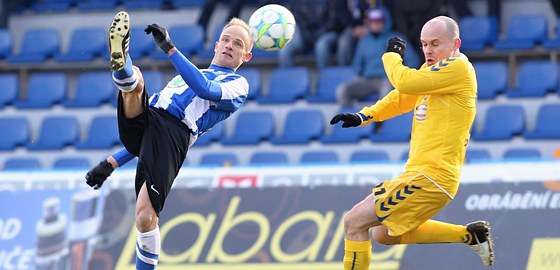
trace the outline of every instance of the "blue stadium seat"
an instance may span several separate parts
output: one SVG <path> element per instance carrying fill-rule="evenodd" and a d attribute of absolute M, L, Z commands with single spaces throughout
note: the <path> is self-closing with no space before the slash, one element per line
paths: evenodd
<path fill-rule="evenodd" d="M 144 30 L 144 26 L 141 27 L 137 26 L 135 27 L 131 27 L 130 36 L 130 41 L 129 54 L 133 61 L 149 55 L 156 50 L 156 46 L 152 37 L 145 34 Z M 158 52 L 162 52 L 158 47 L 157 50 Z"/>
<path fill-rule="evenodd" d="M 101 116 L 96 116 L 92 119 L 88 134 L 86 139 L 84 142 L 80 142 L 76 144 L 76 149 L 108 149 L 115 146 L 120 144 L 120 141 L 118 129 L 117 119 L 115 115 L 105 115 Z"/>
<path fill-rule="evenodd" d="M 55 72 L 51 73 L 37 73 L 29 75 L 26 97 L 24 100 L 18 100 L 13 103 L 17 108 L 49 108 L 56 103 L 61 103 L 65 98 L 67 91 L 67 78 L 65 74 L 60 72 Z"/>
<path fill-rule="evenodd" d="M 253 100 L 257 98 L 260 94 L 261 92 L 261 84 L 262 82 L 260 70 L 256 68 L 241 68 L 237 70 L 237 73 L 242 76 L 245 77 L 248 82 L 249 86 L 249 92 L 247 98 L 249 100 Z"/>
<path fill-rule="evenodd" d="M 537 116 L 535 127 L 532 131 L 527 131 L 523 133 L 524 138 L 529 140 L 540 139 L 551 139 L 555 140 L 560 139 L 560 104 L 545 104 L 540 107 L 538 111 Z"/>
<path fill-rule="evenodd" d="M 0 119 L 0 126 L 2 130 L 2 134 L 0 137 L 0 150 L 6 150 L 10 151 L 14 150 L 17 146 L 24 146 L 28 143 L 31 133 L 29 124 L 26 117 L 4 117 Z"/>
<path fill-rule="evenodd" d="M 41 125 L 39 136 L 35 142 L 27 145 L 27 150 L 61 150 L 66 146 L 73 145 L 79 140 L 79 125 L 77 119 L 71 116 L 49 116 L 44 119 Z"/>
<path fill-rule="evenodd" d="M 165 86 L 165 78 L 164 74 L 160 71 L 142 71 L 142 74 L 144 79 L 145 87 L 149 96 L 151 96 L 153 93 L 161 91 Z"/>
<path fill-rule="evenodd" d="M 201 7 L 203 2 L 199 0 L 171 0 L 172 7 L 177 9 L 180 8 L 190 8 Z"/>
<path fill-rule="evenodd" d="M 11 55 L 12 51 L 12 44 L 13 42 L 11 32 L 7 29 L 0 29 L 0 59 L 4 59 Z"/>
<path fill-rule="evenodd" d="M 477 81 L 478 85 L 478 90 L 477 97 L 482 100 L 487 99 L 494 99 L 499 93 L 503 93 L 507 90 L 508 76 L 508 68 L 506 62 L 480 62 L 474 64 L 476 72 Z"/>
<path fill-rule="evenodd" d="M 234 166 L 238 164 L 237 156 L 233 153 L 223 152 L 210 152 L 203 155 L 202 156 L 199 164 L 201 165 L 208 166 Z"/>
<path fill-rule="evenodd" d="M 203 46 L 203 49 L 199 52 L 198 57 L 209 61 L 213 59 L 214 54 L 215 42 L 219 41 L 220 35 L 225 24 L 221 23 L 217 23 L 213 28 L 213 29 L 212 33 L 206 33 L 206 37 L 212 42 L 209 42 L 207 46 Z M 257 50 L 253 48 L 252 53 L 253 53 Z"/>
<path fill-rule="evenodd" d="M 4 166 L 3 170 L 6 171 L 31 170 L 35 170 L 42 169 L 42 167 L 41 163 L 39 159 L 34 157 L 28 157 L 26 158 L 9 158 L 4 162 Z"/>
<path fill-rule="evenodd" d="M 113 10 L 117 5 L 119 1 L 120 0 L 82 0 L 78 1 L 77 6 L 81 11 L 90 11 L 109 10 Z"/>
<path fill-rule="evenodd" d="M 410 140 L 410 135 L 412 127 L 412 122 L 413 112 L 410 112 L 387 120 L 382 122 L 378 132 L 371 135 L 370 138 L 373 142 L 405 142 Z"/>
<path fill-rule="evenodd" d="M 494 105 L 488 109 L 484 122 L 483 128 L 471 137 L 475 140 L 483 141 L 494 140 L 510 140 L 514 136 L 521 135 L 525 128 L 525 115 L 522 107 L 518 105 Z"/>
<path fill-rule="evenodd" d="M 7 105 L 13 104 L 16 99 L 19 92 L 19 80 L 17 75 L 12 73 L 2 73 L 0 76 L 0 109 Z"/>
<path fill-rule="evenodd" d="M 84 157 L 61 157 L 63 158 L 59 158 L 54 162 L 53 167 L 53 168 L 58 169 L 89 169 L 91 165 L 88 158 Z"/>
<path fill-rule="evenodd" d="M 310 87 L 310 74 L 307 68 L 303 67 L 292 67 L 288 68 L 276 68 L 270 73 L 268 93 L 264 96 L 257 97 L 257 102 L 260 104 L 269 104 L 294 103 L 297 99 L 306 97 Z"/>
<path fill-rule="evenodd" d="M 541 158 L 541 154 L 539 150 L 540 149 L 528 147 L 521 147 L 519 148 L 510 148 L 508 149 L 504 152 L 503 159 L 532 159 L 537 158 L 537 159 Z"/>
<path fill-rule="evenodd" d="M 220 142 L 224 136 L 225 131 L 224 122 L 220 122 L 217 124 L 211 129 L 205 133 L 201 135 L 199 135 L 196 141 L 193 146 L 195 147 L 202 146 L 207 146 L 213 142 Z"/>
<path fill-rule="evenodd" d="M 350 162 L 389 162 L 390 160 L 386 152 L 385 151 L 377 150 L 359 150 L 352 153 L 350 158 Z"/>
<path fill-rule="evenodd" d="M 333 151 L 324 150 L 322 151 L 307 151 L 303 153 L 300 159 L 300 164 L 307 164 L 328 163 L 338 163 L 339 161 L 338 155 L 337 153 Z"/>
<path fill-rule="evenodd" d="M 103 56 L 106 52 L 108 47 L 107 34 L 107 30 L 103 28 L 76 28 L 73 32 L 70 41 L 69 50 L 65 53 L 56 56 L 55 59 L 60 62 L 90 61 L 98 57 Z"/>
<path fill-rule="evenodd" d="M 53 57 L 59 53 L 60 49 L 60 37 L 58 31 L 55 29 L 32 29 L 27 31 L 24 35 L 21 48 L 18 54 L 8 56 L 8 61 L 12 63 L 41 63 L 51 57 Z"/>
<path fill-rule="evenodd" d="M 263 151 L 261 152 L 256 152 L 251 156 L 250 163 L 252 165 L 261 165 L 282 164 L 289 164 L 288 159 L 285 153 L 280 151 Z"/>
<path fill-rule="evenodd" d="M 556 49 L 560 48 L 560 18 L 557 19 L 556 26 L 555 37 L 547 40 L 543 43 L 543 47 L 547 49 Z"/>
<path fill-rule="evenodd" d="M 512 50 L 533 49 L 536 45 L 544 42 L 547 38 L 548 29 L 546 16 L 534 14 L 536 15 L 513 15 L 510 19 L 507 26 L 507 31 L 505 35 L 505 39 L 496 42 L 493 47 L 498 50 Z"/>
<path fill-rule="evenodd" d="M 517 97 L 541 97 L 545 96 L 547 92 L 552 92 L 557 90 L 558 86 L 558 65 L 556 62 L 544 61 L 528 61 L 521 64 L 519 68 L 519 73 L 517 77 L 517 87 L 506 92 L 507 96 L 512 98 Z"/>
<path fill-rule="evenodd" d="M 232 136 L 222 140 L 222 144 L 227 145 L 257 145 L 262 141 L 271 139 L 274 135 L 275 125 L 274 118 L 271 112 L 267 111 L 241 111 L 236 120 L 234 131 Z"/>
<path fill-rule="evenodd" d="M 161 9 L 163 5 L 164 0 L 127 0 L 122 2 L 127 9 L 149 9 L 153 10 L 154 9 Z"/>
<path fill-rule="evenodd" d="M 178 49 L 186 56 L 191 56 L 197 54 L 203 50 L 204 38 L 204 32 L 202 26 L 197 24 L 191 25 L 177 25 L 169 27 L 168 30 L 170 36 L 173 37 L 173 42 Z M 167 59 L 167 55 L 163 52 L 158 49 L 151 54 L 154 59 Z"/>
<path fill-rule="evenodd" d="M 306 100 L 311 103 L 334 103 L 337 101 L 336 96 L 336 90 L 339 85 L 347 82 L 357 77 L 356 74 L 351 66 L 335 66 L 331 67 L 327 67 L 320 70 L 318 74 L 317 90 L 315 94 L 307 96 Z"/>
<path fill-rule="evenodd" d="M 488 161 L 491 159 L 490 154 L 486 149 L 469 149 L 466 151 L 465 162 L 466 163 L 470 163 L 484 161 Z"/>
<path fill-rule="evenodd" d="M 43 0 L 41 1 L 35 1 L 32 5 L 32 7 L 33 11 L 38 12 L 42 12 L 53 11 L 55 12 L 68 11 L 72 5 L 75 1 L 73 0 Z"/>
<path fill-rule="evenodd" d="M 331 134 L 324 134 L 320 139 L 323 144 L 351 143 L 357 143 L 363 138 L 367 138 L 374 132 L 375 123 L 362 127 L 342 128 L 342 122 L 341 122 L 331 127 Z M 361 109 L 355 108 L 343 108 L 339 113 L 350 112 L 356 112 Z"/>
<path fill-rule="evenodd" d="M 404 150 L 400 157 L 400 161 L 403 162 L 407 162 L 409 155 L 410 149 L 406 149 L 405 152 Z"/>
<path fill-rule="evenodd" d="M 74 97 L 72 100 L 64 100 L 63 105 L 68 108 L 82 107 L 97 107 L 105 103 L 110 103 L 114 98 L 114 94 L 117 90 L 113 83 L 110 72 L 104 72 L 91 71 L 82 73 L 78 76 L 76 84 L 76 89 Z"/>
<path fill-rule="evenodd" d="M 459 26 L 461 30 L 461 50 L 468 51 L 478 51 L 483 50 L 487 46 L 491 46 L 496 40 L 498 36 L 498 23 L 496 18 L 492 16 L 469 16 L 462 18 L 459 22 Z"/>
<path fill-rule="evenodd" d="M 324 130 L 325 121 L 322 112 L 318 110 L 293 110 L 288 112 L 285 122 L 283 132 L 280 136 L 272 139 L 271 142 L 278 145 L 287 144 L 308 144 L 311 140 L 320 138 Z"/>

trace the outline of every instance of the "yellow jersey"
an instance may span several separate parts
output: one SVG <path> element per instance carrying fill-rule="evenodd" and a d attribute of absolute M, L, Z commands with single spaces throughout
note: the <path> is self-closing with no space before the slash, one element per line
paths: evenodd
<path fill-rule="evenodd" d="M 470 138 L 470 129 L 475 117 L 476 109 L 477 82 L 474 68 L 466 56 L 462 55 L 445 59 L 431 66 L 424 65 L 418 70 L 409 68 L 403 65 L 401 57 L 396 53 L 385 53 L 382 58 L 385 70 L 390 81 L 395 89 L 371 107 L 365 107 L 359 112 L 366 117 L 362 125 L 385 120 L 410 111 L 414 109 L 414 114 L 412 126 L 409 157 L 406 164 L 406 171 L 414 171 L 422 173 L 437 183 L 453 196 L 456 194 L 467 145 Z"/>

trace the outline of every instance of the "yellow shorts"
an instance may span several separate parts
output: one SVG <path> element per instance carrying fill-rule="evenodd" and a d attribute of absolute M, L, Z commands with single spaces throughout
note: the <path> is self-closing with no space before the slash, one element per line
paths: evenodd
<path fill-rule="evenodd" d="M 429 219 L 451 201 L 451 198 L 424 175 L 418 172 L 406 171 L 395 179 L 382 182 L 372 189 L 375 202 L 375 208 L 376 214 L 381 223 L 387 227 L 391 236 L 398 236 L 414 229 Z"/>

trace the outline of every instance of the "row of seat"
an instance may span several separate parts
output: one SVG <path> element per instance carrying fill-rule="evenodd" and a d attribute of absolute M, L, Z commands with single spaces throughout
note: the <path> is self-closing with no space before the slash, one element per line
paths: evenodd
<path fill-rule="evenodd" d="M 294 109 L 287 113 L 282 132 L 277 135 L 275 115 L 270 111 L 239 111 L 231 136 L 226 135 L 223 121 L 201 136 L 195 144 L 198 147 L 206 146 L 214 142 L 218 142 L 223 145 L 258 145 L 262 142 L 267 141 L 275 145 L 304 145 L 316 140 L 324 144 L 333 144 L 356 143 L 365 138 L 377 143 L 392 142 L 407 142 L 410 138 L 412 112 L 386 121 L 379 127 L 375 124 L 360 128 L 342 128 L 340 124 L 333 127 L 327 132 L 327 120 L 331 116 L 326 116 L 318 109 Z M 4 135 L 0 137 L 0 150 L 11 151 L 20 146 L 25 147 L 29 150 L 58 150 L 68 146 L 74 146 L 78 149 L 107 149 L 119 144 L 117 123 L 115 115 L 100 115 L 92 119 L 85 141 L 80 141 L 80 123 L 74 116 L 49 116 L 44 118 L 37 139 L 31 142 L 31 129 L 26 117 L 1 117 L 0 122 Z M 483 126 L 480 130 L 473 129 L 472 139 L 476 141 L 510 140 L 515 136 L 521 136 L 529 140 L 540 140 L 560 139 L 560 126 L 557 121 L 560 117 L 560 104 L 545 104 L 539 107 L 535 128 L 531 130 L 526 129 L 525 113 L 520 105 L 492 105 L 487 111 Z"/>
<path fill-rule="evenodd" d="M 113 83 L 109 72 L 88 71 L 78 75 L 75 89 L 71 91 L 68 85 L 68 76 L 61 72 L 42 72 L 30 74 L 23 99 L 18 99 L 20 84 L 18 75 L 13 73 L 0 74 L 0 108 L 7 105 L 12 104 L 19 108 L 48 108 L 59 102 L 68 108 L 83 107 L 96 107 L 106 103 L 115 103 L 116 88 Z M 340 85 L 354 79 L 356 75 L 351 67 L 340 66 L 326 68 L 318 71 L 317 83 L 312 87 L 310 71 L 306 67 L 276 68 L 271 71 L 267 87 L 267 93 L 265 94 L 260 70 L 256 68 L 242 68 L 238 72 L 248 80 L 250 87 L 248 99 L 254 99 L 260 104 L 292 103 L 299 99 L 304 99 L 310 103 L 336 103 L 336 89 Z M 530 97 L 541 97 L 558 90 L 559 74 L 558 63 L 546 61 L 529 61 L 520 64 L 517 80 L 516 87 L 511 89 L 507 87 L 509 77 L 507 65 L 502 62 L 486 62 L 474 63 L 477 71 L 478 99 L 493 99 L 500 94 L 506 94 L 509 98 Z M 150 94 L 161 89 L 165 83 L 165 74 L 159 71 L 143 71 L 147 89 Z M 378 100 L 378 95 L 373 94 L 366 100 L 373 101 Z M 71 92 L 73 96 L 69 98 Z"/>
<path fill-rule="evenodd" d="M 204 166 L 231 166 L 242 165 L 234 152 L 208 152 L 202 155 L 197 165 Z M 287 154 L 283 151 L 256 151 L 251 156 L 248 165 L 273 165 L 292 164 L 289 160 Z M 301 153 L 298 164 L 339 163 L 346 161 L 340 159 L 336 151 L 328 150 L 311 150 Z M 380 163 L 391 162 L 387 152 L 380 150 L 358 150 L 351 153 L 348 163 Z M 4 162 L 3 171 L 30 169 L 42 169 L 46 167 L 41 164 L 41 159 L 35 157 L 13 157 L 8 159 Z M 89 158 L 82 156 L 67 156 L 60 157 L 54 161 L 52 168 L 57 169 L 88 169 L 93 165 Z M 515 147 L 506 150 L 501 158 L 505 160 L 522 159 L 538 159 L 543 158 L 538 148 L 524 147 Z M 476 148 L 467 150 L 466 159 L 467 163 L 485 162 L 492 160 L 488 150 L 481 148 Z M 400 161 L 405 161 L 408 157 L 408 149 L 400 156 Z M 138 161 L 134 160 L 124 166 L 130 168 L 134 167 Z M 184 162 L 185 166 L 190 164 Z"/>

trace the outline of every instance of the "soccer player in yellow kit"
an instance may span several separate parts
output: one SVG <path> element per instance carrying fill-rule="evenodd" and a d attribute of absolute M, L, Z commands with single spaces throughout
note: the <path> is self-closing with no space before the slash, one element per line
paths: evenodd
<path fill-rule="evenodd" d="M 344 270 L 364 270 L 369 268 L 371 257 L 371 242 L 368 231 L 373 227 L 373 238 L 379 243 L 389 245 L 402 244 L 465 243 L 478 253 L 486 266 L 492 266 L 495 259 L 488 221 L 471 222 L 465 226 L 441 222 L 430 219 L 453 199 L 458 189 L 461 169 L 470 136 L 469 132 L 475 116 L 477 87 L 475 71 L 467 57 L 458 51 L 461 44 L 457 23 L 449 17 L 439 16 L 428 21 L 423 27 L 421 33 L 422 48 L 426 62 L 419 70 L 408 68 L 401 63 L 407 43 L 397 37 L 388 40 L 387 51 L 382 58 L 386 73 L 395 89 L 371 107 L 366 107 L 357 113 L 342 113 L 333 117 L 331 125 L 343 120 L 343 127 L 363 126 L 388 119 L 414 110 L 409 155 L 404 172 L 396 178 L 377 185 L 369 196 L 354 206 L 345 216 L 345 247 Z"/>

